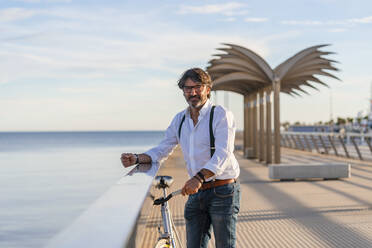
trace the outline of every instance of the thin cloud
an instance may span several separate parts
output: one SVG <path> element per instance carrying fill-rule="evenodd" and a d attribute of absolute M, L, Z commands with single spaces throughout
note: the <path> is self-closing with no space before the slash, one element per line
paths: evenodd
<path fill-rule="evenodd" d="M 336 28 L 334 29 L 330 29 L 329 32 L 338 33 L 345 32 L 349 29 L 343 28 Z"/>
<path fill-rule="evenodd" d="M 62 88 L 58 88 L 58 92 L 59 91 L 63 93 L 74 94 L 85 94 L 98 93 L 102 92 L 106 90 L 107 89 L 103 87 L 101 88 L 93 88 L 89 87 L 83 88 L 70 88 L 64 87 Z"/>
<path fill-rule="evenodd" d="M 11 35 L 9 38 L 9 36 L 5 38 L 0 37 L 0 41 L 17 41 L 28 40 L 32 40 L 34 38 L 39 37 L 44 35 L 46 33 L 32 33 L 26 32 L 23 34 L 17 34 L 14 36 Z"/>
<path fill-rule="evenodd" d="M 42 2 L 53 3 L 69 3 L 73 1 L 71 0 L 45 0 Z"/>
<path fill-rule="evenodd" d="M 368 16 L 368 17 L 359 18 L 349 19 L 348 21 L 352 23 L 359 23 L 363 24 L 372 23 L 372 16 Z"/>
<path fill-rule="evenodd" d="M 217 4 L 212 4 L 208 5 L 196 6 L 183 5 L 181 6 L 179 11 L 177 12 L 180 14 L 220 14 L 224 15 L 229 16 L 243 15 L 247 13 L 247 10 L 241 9 L 246 7 L 247 5 L 243 3 L 235 2 L 229 2 L 231 3 Z"/>
<path fill-rule="evenodd" d="M 244 21 L 247 22 L 253 22 L 257 23 L 262 22 L 267 22 L 268 20 L 268 18 L 245 18 Z"/>
<path fill-rule="evenodd" d="M 29 3 L 39 3 L 42 1 L 40 0 L 12 0 L 12 2 L 16 2 Z"/>
<path fill-rule="evenodd" d="M 168 23 L 158 22 L 153 22 L 151 26 L 147 25 L 148 14 L 123 14 L 111 9 L 93 9 L 88 12 L 81 9 L 54 8 L 49 10 L 34 9 L 41 15 L 47 15 L 52 18 L 47 22 L 34 20 L 26 25 L 15 25 L 11 24 L 2 26 L 7 32 L 0 34 L 0 52 L 4 59 L 0 64 L 5 72 L 0 83 L 9 83 L 40 78 L 49 79 L 55 78 L 64 79 L 100 79 L 104 78 L 116 80 L 131 72 L 139 70 L 154 69 L 174 74 L 178 73 L 186 66 L 193 65 L 204 66 L 221 42 L 235 43 L 249 46 L 263 56 L 268 54 L 267 46 L 262 40 L 233 34 L 226 41 L 226 33 L 200 32 L 189 30 L 179 31 L 179 27 Z M 16 73 L 19 67 L 23 68 L 23 74 Z M 136 21 L 136 28 L 133 29 L 132 21 Z M 102 36 L 97 30 L 110 35 Z"/>
<path fill-rule="evenodd" d="M 284 20 L 286 21 L 281 21 L 282 24 L 289 25 L 299 25 L 312 26 L 316 26 L 323 25 L 324 23 L 320 21 L 304 20 L 305 21 L 293 20 Z"/>
<path fill-rule="evenodd" d="M 328 25 L 329 26 L 345 26 L 349 27 L 358 24 L 367 24 L 372 23 L 372 16 L 368 16 L 366 17 L 349 19 L 345 20 L 330 20 L 326 21 L 310 20 L 287 20 L 281 21 L 281 24 L 288 25 L 312 26 Z M 341 30 L 341 29 L 342 28 L 338 29 Z"/>
<path fill-rule="evenodd" d="M 0 11 L 0 23 L 3 22 L 9 22 L 21 20 L 29 18 L 35 15 L 36 13 L 35 11 L 23 9 L 21 8 L 9 8 L 1 10 Z"/>
<path fill-rule="evenodd" d="M 236 18 L 234 17 L 230 17 L 223 19 L 223 21 L 228 22 L 232 22 L 236 21 Z"/>
<path fill-rule="evenodd" d="M 11 1 L 16 2 L 31 3 L 31 4 L 34 3 L 69 3 L 73 1 L 71 0 L 13 0 Z"/>

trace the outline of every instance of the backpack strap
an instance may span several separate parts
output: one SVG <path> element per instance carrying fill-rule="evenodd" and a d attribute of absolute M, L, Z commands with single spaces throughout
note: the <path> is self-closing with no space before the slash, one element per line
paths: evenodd
<path fill-rule="evenodd" d="M 179 140 L 180 140 L 181 135 L 181 131 L 183 123 L 185 120 L 185 115 L 183 115 L 181 122 L 179 126 L 178 132 Z"/>
<path fill-rule="evenodd" d="M 213 132 L 213 120 L 214 110 L 216 106 L 212 106 L 210 113 L 209 127 L 210 143 L 210 149 L 211 157 L 212 157 L 215 151 L 215 138 Z"/>

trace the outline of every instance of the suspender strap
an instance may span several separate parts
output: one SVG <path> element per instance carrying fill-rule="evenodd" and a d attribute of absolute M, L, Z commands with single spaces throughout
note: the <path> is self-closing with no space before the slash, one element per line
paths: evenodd
<path fill-rule="evenodd" d="M 181 134 L 181 130 L 183 123 L 185 119 L 185 115 L 183 115 L 181 122 L 179 126 L 178 133 L 179 139 L 180 141 Z"/>
<path fill-rule="evenodd" d="M 212 108 L 210 114 L 209 126 L 210 142 L 210 149 L 211 157 L 212 157 L 215 151 L 215 138 L 213 132 L 213 118 L 215 106 L 212 106 Z"/>
<path fill-rule="evenodd" d="M 216 106 L 212 106 L 210 113 L 209 126 L 210 144 L 210 151 L 211 157 L 212 157 L 215 151 L 215 138 L 213 132 L 213 122 L 214 110 Z M 185 120 L 185 115 L 183 115 L 180 125 L 179 124 L 178 134 L 179 140 L 181 137 L 181 132 L 182 126 Z"/>

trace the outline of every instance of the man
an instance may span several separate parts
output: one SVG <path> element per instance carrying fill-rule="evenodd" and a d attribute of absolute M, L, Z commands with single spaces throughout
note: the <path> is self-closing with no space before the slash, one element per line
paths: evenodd
<path fill-rule="evenodd" d="M 190 179 L 186 181 L 182 189 L 182 195 L 189 195 L 185 208 L 187 248 L 206 247 L 211 236 L 211 227 L 213 227 L 217 248 L 228 247 L 235 247 L 236 233 L 236 223 L 240 205 L 240 185 L 237 179 L 240 172 L 239 166 L 234 154 L 235 125 L 232 113 L 217 105 L 213 111 L 211 102 L 209 101 L 212 83 L 208 74 L 200 68 L 194 68 L 185 71 L 178 83 L 179 88 L 183 90 L 183 94 L 189 106 L 175 116 L 165 133 L 165 137 L 158 146 L 142 154 L 122 153 L 121 160 L 125 167 L 138 163 L 148 163 L 166 158 L 177 144 L 181 145 L 188 172 Z M 215 150 L 210 146 L 211 134 L 215 139 Z M 210 126 L 211 110 L 213 112 L 212 135 L 210 131 Z"/>

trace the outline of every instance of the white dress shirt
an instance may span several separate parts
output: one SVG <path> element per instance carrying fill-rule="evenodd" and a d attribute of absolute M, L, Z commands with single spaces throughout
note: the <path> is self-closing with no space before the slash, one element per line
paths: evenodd
<path fill-rule="evenodd" d="M 195 126 L 191 118 L 189 108 L 187 108 L 176 115 L 167 129 L 164 138 L 159 145 L 145 152 L 145 154 L 149 155 L 153 162 L 163 160 L 169 156 L 177 144 L 181 145 L 189 176 L 192 177 L 203 168 L 213 172 L 215 176 L 207 179 L 207 181 L 214 179 L 226 179 L 237 178 L 240 172 L 239 165 L 233 153 L 234 149 L 235 132 L 236 128 L 234 119 L 232 113 L 221 106 L 216 106 L 214 112 L 212 128 L 215 139 L 215 152 L 212 158 L 210 152 L 209 119 L 212 105 L 208 99 L 201 109 L 199 113 L 198 121 Z M 182 118 L 185 114 L 185 120 L 182 126 L 180 138 L 178 136 L 178 131 Z"/>

